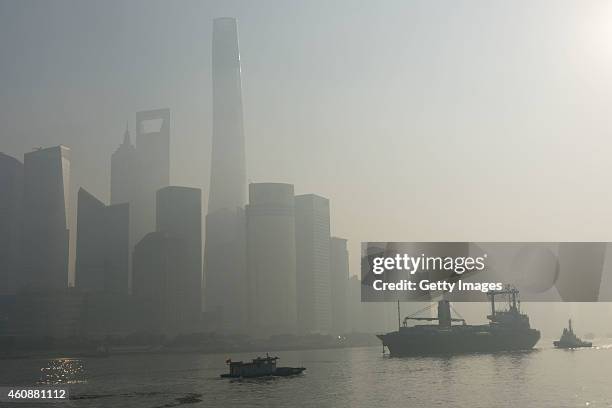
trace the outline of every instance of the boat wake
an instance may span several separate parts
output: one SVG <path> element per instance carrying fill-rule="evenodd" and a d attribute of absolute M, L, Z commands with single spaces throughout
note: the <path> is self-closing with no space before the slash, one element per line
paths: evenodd
<path fill-rule="evenodd" d="M 124 398 L 147 397 L 166 395 L 165 393 L 159 392 L 151 392 L 141 393 L 135 392 L 137 393 L 109 394 L 93 394 L 71 395 L 69 400 L 91 400 L 109 398 Z M 157 405 L 152 408 L 169 408 L 176 407 L 187 404 L 192 404 L 202 402 L 202 394 L 196 393 L 189 393 L 173 399 L 173 400 L 162 405 Z"/>

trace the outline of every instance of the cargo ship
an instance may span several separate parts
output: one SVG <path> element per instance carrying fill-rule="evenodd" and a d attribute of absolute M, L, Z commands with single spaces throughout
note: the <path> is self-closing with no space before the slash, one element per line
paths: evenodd
<path fill-rule="evenodd" d="M 540 338 L 540 332 L 530 327 L 529 317 L 521 312 L 520 308 L 519 291 L 511 286 L 499 291 L 491 291 L 487 293 L 491 306 L 491 314 L 487 316 L 489 323 L 482 325 L 467 325 L 464 318 L 453 318 L 451 314 L 451 306 L 448 300 L 440 300 L 437 305 L 437 317 L 417 317 L 413 315 L 406 317 L 396 331 L 385 334 L 377 335 L 383 345 L 383 352 L 388 349 L 390 356 L 414 356 L 505 351 L 524 350 L 532 349 Z M 503 296 L 507 298 L 507 307 L 503 310 L 496 310 L 495 300 L 496 296 Z M 419 324 L 412 326 L 407 326 L 410 320 L 417 321 L 437 321 L 437 324 Z M 399 302 L 398 304 L 398 321 L 399 319 Z"/>
<path fill-rule="evenodd" d="M 569 318 L 569 328 L 564 328 L 561 338 L 557 341 L 554 341 L 553 344 L 556 348 L 562 348 L 567 349 L 569 348 L 592 347 L 592 342 L 584 341 L 575 335 L 572 326 L 572 322 Z"/>

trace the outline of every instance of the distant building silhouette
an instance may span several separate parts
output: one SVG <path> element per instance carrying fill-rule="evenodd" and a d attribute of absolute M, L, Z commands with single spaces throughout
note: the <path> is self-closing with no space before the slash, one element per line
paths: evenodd
<path fill-rule="evenodd" d="M 153 232 L 148 234 L 136 245 L 133 257 L 133 295 L 142 306 L 144 313 L 141 318 L 139 329 L 151 332 L 173 335 L 181 332 L 182 306 L 175 295 L 180 291 L 179 282 L 175 277 L 175 271 L 184 268 L 185 254 L 182 240 L 164 232 Z"/>
<path fill-rule="evenodd" d="M 298 326 L 303 332 L 329 333 L 331 329 L 331 298 L 330 257 L 330 220 L 329 199 L 312 194 L 295 196 L 295 219 L 297 272 Z"/>
<path fill-rule="evenodd" d="M 24 223 L 22 252 L 23 282 L 28 288 L 62 289 L 67 287 L 68 276 L 69 243 L 68 214 L 70 170 L 69 148 L 62 146 L 33 151 L 24 155 Z"/>
<path fill-rule="evenodd" d="M 387 317 L 391 312 L 395 319 L 393 328 L 397 328 L 397 311 L 396 304 L 384 302 L 361 302 L 361 290 L 363 286 L 361 280 L 355 275 L 351 275 L 349 279 L 348 293 L 349 331 L 365 333 L 375 333 L 389 330 Z M 415 310 L 420 310 L 424 305 L 412 309 Z"/>
<path fill-rule="evenodd" d="M 247 208 L 247 239 L 249 296 L 249 323 L 253 334 L 265 337 L 278 334 L 295 334 L 297 330 L 295 221 L 294 214 L 294 190 L 292 184 L 272 183 L 253 183 L 249 185 L 250 202 Z"/>
<path fill-rule="evenodd" d="M 335 334 L 344 334 L 349 332 L 349 313 L 348 309 L 349 305 L 349 259 L 346 239 L 335 237 L 331 237 L 330 244 L 330 261 L 331 283 L 331 332 Z"/>
<path fill-rule="evenodd" d="M 354 332 L 365 332 L 364 327 L 364 313 L 363 306 L 366 304 L 361 302 L 361 282 L 356 275 L 349 276 L 348 291 L 349 331 Z"/>
<path fill-rule="evenodd" d="M 66 288 L 60 289 L 49 289 L 29 288 L 18 293 L 9 321 L 9 334 L 14 336 L 37 337 L 44 337 L 49 336 L 56 338 L 78 337 L 83 335 L 83 326 L 84 296 L 82 292 L 74 288 Z"/>
<path fill-rule="evenodd" d="M 17 159 L 0 152 L 0 276 L 0 295 L 12 294 L 16 293 L 20 267 L 20 250 L 22 225 L 23 183 L 24 165 Z"/>
<path fill-rule="evenodd" d="M 123 143 L 119 147 L 113 154 L 111 158 L 111 185 L 110 200 L 111 204 L 129 203 L 134 200 L 135 177 L 136 165 L 137 160 L 135 147 L 131 142 L 129 131 L 126 126 Z"/>
<path fill-rule="evenodd" d="M 202 275 L 201 234 L 201 190 L 193 188 L 171 186 L 158 190 L 157 195 L 157 231 L 148 234 L 136 245 L 133 258 L 133 294 L 146 312 L 142 317 L 143 330 L 171 335 L 198 331 L 202 305 L 201 297 Z"/>
<path fill-rule="evenodd" d="M 136 147 L 137 165 L 134 186 L 135 197 L 133 203 L 133 242 L 137 242 L 148 233 L 155 230 L 155 213 L 156 193 L 159 189 L 170 185 L 170 109 L 159 109 L 147 111 L 136 112 Z"/>
<path fill-rule="evenodd" d="M 202 311 L 202 210 L 201 201 L 202 193 L 200 189 L 184 187 L 170 186 L 157 191 L 157 231 L 166 233 L 171 237 L 177 238 L 182 242 L 181 246 L 182 257 L 180 265 L 176 265 L 171 277 L 175 282 L 176 292 L 172 294 L 179 309 L 178 321 L 183 332 L 193 332 L 200 322 Z"/>
<path fill-rule="evenodd" d="M 131 272 L 131 257 L 136 243 L 148 233 L 155 231 L 155 217 L 156 193 L 158 189 L 168 186 L 170 181 L 170 109 L 158 109 L 136 113 L 136 145 L 132 144 L 127 126 L 124 134 L 122 143 L 113 154 L 111 160 L 111 204 L 129 203 L 130 221 L 129 238 L 130 242 L 129 263 Z M 131 273 L 130 274 L 130 288 L 131 286 Z"/>
<path fill-rule="evenodd" d="M 247 304 L 246 271 L 246 219 L 243 207 L 232 210 L 219 210 L 206 216 L 206 234 L 204 260 L 205 286 L 205 302 L 208 326 L 211 330 L 223 333 L 246 333 Z"/>
<path fill-rule="evenodd" d="M 75 286 L 84 291 L 104 292 L 128 294 L 129 257 L 129 203 L 107 206 L 81 187 L 78 194 L 76 259 Z"/>
<path fill-rule="evenodd" d="M 210 190 L 206 223 L 205 256 L 205 299 L 208 321 L 213 324 L 211 329 L 223 332 L 245 332 L 247 308 L 245 283 L 246 279 L 245 224 L 244 206 L 246 202 L 246 172 L 240 68 L 237 26 L 236 20 L 232 18 L 218 18 L 213 23 L 212 65 L 213 101 L 213 125 Z"/>
<path fill-rule="evenodd" d="M 213 128 L 211 178 L 209 201 L 209 212 L 213 212 L 223 209 L 233 209 L 244 206 L 246 202 L 246 177 L 245 140 L 243 128 L 243 113 L 241 89 L 241 72 L 238 42 L 237 21 L 233 18 L 216 18 L 213 23 L 212 66 L 213 84 Z"/>

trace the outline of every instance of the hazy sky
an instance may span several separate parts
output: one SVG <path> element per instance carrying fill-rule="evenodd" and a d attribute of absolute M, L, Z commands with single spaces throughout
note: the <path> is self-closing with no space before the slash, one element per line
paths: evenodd
<path fill-rule="evenodd" d="M 171 183 L 208 189 L 211 140 L 211 41 L 213 17 L 237 16 L 239 25 L 249 181 L 294 182 L 297 194 L 313 192 L 332 199 L 332 234 L 350 239 L 352 271 L 358 273 L 359 241 L 471 240 L 475 241 L 590 240 L 612 241 L 612 2 L 606 1 L 285 1 L 1 1 L 0 6 L 0 151 L 19 157 L 34 147 L 63 143 L 72 148 L 73 191 L 82 186 L 106 201 L 109 195 L 110 156 L 120 142 L 127 119 L 133 132 L 135 111 L 163 107 L 171 108 Z"/>

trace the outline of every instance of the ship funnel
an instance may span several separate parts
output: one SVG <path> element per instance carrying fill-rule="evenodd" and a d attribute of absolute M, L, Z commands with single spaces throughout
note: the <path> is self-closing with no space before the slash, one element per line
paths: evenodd
<path fill-rule="evenodd" d="M 439 327 L 446 328 L 451 326 L 451 319 L 450 304 L 448 300 L 440 300 L 438 303 L 438 317 Z"/>

